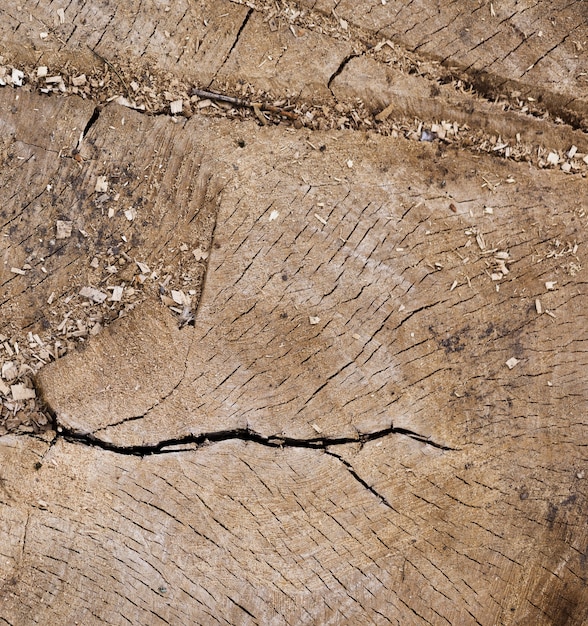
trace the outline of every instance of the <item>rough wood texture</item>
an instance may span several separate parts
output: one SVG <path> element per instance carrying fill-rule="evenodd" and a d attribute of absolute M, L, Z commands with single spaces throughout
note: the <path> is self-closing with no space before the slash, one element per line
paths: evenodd
<path fill-rule="evenodd" d="M 418 53 L 439 60 L 445 65 L 464 70 L 477 87 L 493 93 L 518 89 L 524 96 L 539 97 L 552 108 L 570 117 L 585 128 L 588 124 L 588 83 L 585 66 L 588 29 L 588 6 L 581 0 L 548 2 L 522 2 L 515 0 L 500 2 L 431 2 L 427 0 L 389 0 L 384 4 L 379 0 L 300 0 L 299 4 L 329 14 L 335 11 L 337 16 L 380 37 L 390 38 Z"/>
<path fill-rule="evenodd" d="M 99 61 L 89 48 L 105 54 L 107 58 L 121 62 L 132 59 L 150 70 L 179 72 L 190 79 L 209 84 L 225 61 L 249 12 L 247 8 L 225 0 L 219 1 L 202 0 L 194 2 L 185 0 L 165 4 L 151 0 L 135 0 L 121 4 L 102 0 L 95 1 L 76 0 L 66 5 L 62 24 L 53 3 L 28 1 L 13 5 L 0 7 L 2 40 L 5 51 L 23 61 L 59 66 L 69 59 L 81 71 L 87 71 Z M 51 33 L 45 40 L 40 38 L 40 32 Z"/>
<path fill-rule="evenodd" d="M 451 120 L 468 125 L 475 130 L 482 130 L 501 137 L 504 141 L 516 143 L 517 137 L 524 142 L 549 148 L 559 145 L 576 145 L 583 151 L 588 151 L 588 137 L 584 131 L 513 111 L 505 111 L 504 107 L 472 95 L 457 92 L 449 85 L 432 85 L 430 80 L 424 77 L 404 73 L 366 56 L 360 56 L 349 61 L 331 83 L 331 90 L 336 99 L 343 101 L 358 97 L 376 114 L 387 108 L 391 115 L 437 120 Z"/>
<path fill-rule="evenodd" d="M 465 142 L 418 141 L 420 134 L 366 124 L 363 130 L 333 131 L 358 96 L 373 113 L 393 100 L 396 115 L 484 124 L 492 132 L 561 151 L 586 145 L 578 117 L 586 103 L 577 59 L 568 60 L 575 74 L 556 88 L 550 59 L 560 62 L 577 36 L 583 42 L 582 2 L 559 7 L 555 24 L 539 5 L 389 2 L 301 2 L 274 14 L 274 5 L 250 7 L 231 2 L 142 3 L 71 2 L 62 25 L 52 4 L 43 2 L 1 7 L 2 56 L 33 71 L 42 62 L 66 77 L 100 64 L 111 79 L 109 96 L 131 77 L 158 73 L 159 103 L 195 82 L 221 90 L 225 83 L 303 99 L 298 127 L 189 112 L 190 119 L 133 111 L 117 104 L 6 87 L 0 90 L 2 241 L 0 332 L 29 332 L 64 323 L 57 336 L 72 343 L 68 355 L 41 369 L 35 384 L 54 420 L 54 430 L 35 435 L 5 435 L 0 446 L 0 624 L 381 624 L 578 625 L 588 622 L 588 493 L 586 469 L 587 335 L 585 269 L 586 177 L 471 151 Z M 547 112 L 566 110 L 577 128 L 521 115 L 427 76 L 415 76 L 367 51 L 363 39 L 395 36 L 408 47 L 474 71 L 544 94 Z M 122 283 L 136 297 L 97 306 L 78 297 L 82 285 L 106 290 Z M 171 289 L 190 293 L 193 326 L 169 310 Z M 544 34 L 514 44 L 512 32 L 526 20 Z M 76 336 L 67 321 L 83 326 L 100 313 L 104 329 Z M 330 131 L 311 124 L 323 107 L 337 112 Z M 536 42 L 533 69 L 513 77 L 511 69 L 529 63 L 527 46 Z M 55 221 L 71 221 L 73 236 L 56 240 Z M 311 5 L 315 13 L 293 17 L 292 8 Z M 96 61 L 86 42 L 116 65 Z M 564 41 L 546 57 L 542 42 Z M 105 176 L 108 192 L 95 191 L 98 176 Z M 10 271 L 28 264 L 24 275 Z"/>
<path fill-rule="evenodd" d="M 175 331 L 178 337 L 190 337 L 191 348 L 185 362 L 174 335 L 157 334 L 157 341 L 172 342 L 178 374 L 156 404 L 152 396 L 170 350 L 155 350 L 150 342 L 138 340 L 131 359 L 124 355 L 130 334 L 144 332 L 140 311 L 129 321 L 96 338 L 88 350 L 41 371 L 44 394 L 67 432 L 94 435 L 119 451 L 148 452 L 190 445 L 196 435 L 229 440 L 212 446 L 230 447 L 257 434 L 270 439 L 270 450 L 252 440 L 246 447 L 274 458 L 274 472 L 260 479 L 270 488 L 282 468 L 281 454 L 303 455 L 306 478 L 313 488 L 347 494 L 350 488 L 333 481 L 334 471 L 381 512 L 369 529 L 352 531 L 380 548 L 373 554 L 363 546 L 363 557 L 375 560 L 368 570 L 354 563 L 355 547 L 346 557 L 340 554 L 329 573 L 339 580 L 338 567 L 362 570 L 340 584 L 349 596 L 341 605 L 340 590 L 311 590 L 310 596 L 333 608 L 332 619 L 375 619 L 372 606 L 392 620 L 409 608 L 429 623 L 515 623 L 522 618 L 547 623 L 556 615 L 578 615 L 585 596 L 583 578 L 586 535 L 580 523 L 586 506 L 584 484 L 580 479 L 585 385 L 573 376 L 585 352 L 584 281 L 564 274 L 559 260 L 546 258 L 555 241 L 580 238 L 578 204 L 563 211 L 559 201 L 569 181 L 564 174 L 529 174 L 527 166 L 507 167 L 516 182 L 488 191 L 482 176 L 501 173 L 493 160 L 478 161 L 465 182 L 461 172 L 468 172 L 468 158 L 453 153 L 438 155 L 433 146 L 355 136 L 321 137 L 323 152 L 304 145 L 304 134 L 249 128 L 247 146 L 234 153 L 229 122 L 202 126 L 195 118 L 185 128 L 236 166 L 237 173 L 224 189 L 206 282 L 194 329 Z M 478 247 L 473 229 L 485 238 L 486 249 L 509 250 L 513 261 L 498 293 L 486 267 L 493 257 Z M 271 619 L 271 610 L 251 590 L 240 594 L 238 602 L 262 623 Z M 359 448 L 328 444 L 333 440 L 382 431 L 391 426 L 398 428 Z M 402 566 L 420 597 L 414 606 L 397 586 Z M 300 151 L 300 163 L 274 168 L 275 155 Z M 563 349 L 562 326 L 574 329 L 574 343 Z M 264 539 L 246 538 L 252 553 L 264 552 Z M 120 369 L 112 371 L 113 346 L 121 346 Z M 557 316 L 536 315 L 535 298 Z M 199 462 L 203 448 L 176 454 Z M 440 450 L 410 437 L 422 437 L 454 450 Z M 273 437 L 285 439 L 284 452 L 272 451 Z M 546 293 L 544 281 L 558 279 L 558 291 Z M 387 608 L 361 594 L 389 597 Z M 231 471 L 223 460 L 218 471 L 230 483 Z M 316 458 L 332 463 L 329 474 L 316 465 Z M 512 371 L 504 363 L 513 356 L 521 361 Z M 277 488 L 285 503 L 298 496 Z M 363 503 L 351 509 L 372 518 Z M 379 561 L 392 550 L 395 565 Z M 397 532 L 408 542 L 399 554 Z M 328 577 L 327 566 L 321 562 L 319 578 Z M 279 575 L 289 578 L 287 558 Z M 335 541 L 327 534 L 321 550 Z M 309 624 L 324 614 L 310 613 Z M 109 404 L 100 400 L 109 387 Z M 267 575 L 257 574 L 255 589 Z"/>
<path fill-rule="evenodd" d="M 94 106 L 78 98 L 42 100 L 28 92 L 0 91 L 0 104 L 7 133 L 4 137 L 1 177 L 5 200 L 2 210 L 1 230 L 8 243 L 3 250 L 6 262 L 0 268 L 1 303 L 0 320 L 5 327 L 19 325 L 32 328 L 48 325 L 46 302 L 52 293 L 57 300 L 65 296 L 76 297 L 80 287 L 94 282 L 104 289 L 112 283 L 131 282 L 137 271 L 135 261 L 144 262 L 153 270 L 174 263 L 188 279 L 181 286 L 199 289 L 204 267 L 190 253 L 196 247 L 208 248 L 216 214 L 216 201 L 221 171 L 210 162 L 203 162 L 198 142 L 187 143 L 181 125 L 171 123 L 169 118 L 134 115 L 122 107 L 106 108 L 95 127 Z M 56 238 L 56 220 L 66 220 L 72 223 L 72 237 L 61 240 Z M 95 192 L 98 176 L 105 176 L 109 185 L 107 193 Z M 14 275 L 10 267 L 21 267 L 26 261 L 32 267 L 23 275 Z M 86 133 L 79 149 L 80 163 L 72 158 L 84 129 Z M 136 211 L 136 218 L 130 222 L 123 212 L 131 207 Z M 177 249 L 182 241 L 190 247 L 187 255 Z M 121 132 L 125 132 L 125 141 L 116 141 Z M 181 242 L 174 239 L 179 229 L 182 234 Z M 145 133 L 150 133 L 150 143 L 144 141 Z M 89 265 L 93 258 L 97 260 L 97 267 Z"/>
<path fill-rule="evenodd" d="M 239 172 L 223 193 L 209 264 L 208 275 L 188 358 L 179 357 L 174 365 L 183 378 L 170 395 L 146 414 L 132 410 L 132 402 L 115 402 L 104 411 L 93 395 L 115 384 L 127 398 L 153 358 L 152 345 L 143 342 L 143 357 L 130 362 L 128 378 L 108 375 L 109 352 L 97 360 L 82 353 L 72 359 L 69 377 L 59 368 L 47 368 L 42 375 L 49 404 L 88 431 L 120 423 L 103 434 L 108 439 L 134 446 L 211 431 L 249 427 L 268 436 L 312 437 L 317 425 L 327 436 L 346 436 L 388 427 L 391 422 L 453 447 L 463 441 L 463 426 L 471 417 L 453 392 L 504 402 L 504 386 L 523 373 L 554 383 L 566 353 L 549 353 L 544 350 L 560 333 L 559 323 L 546 315 L 538 317 L 534 305 L 537 297 L 562 320 L 573 320 L 582 329 L 582 283 L 545 259 L 555 241 L 577 241 L 577 206 L 558 212 L 557 222 L 548 220 L 569 182 L 565 175 L 529 173 L 524 165 L 498 168 L 489 161 L 479 161 L 465 186 L 461 172 L 468 171 L 470 161 L 453 152 L 438 155 L 435 147 L 376 137 L 356 139 L 353 133 L 333 139 L 315 134 L 312 138 L 327 148 L 321 152 L 305 143 L 305 132 L 249 129 L 247 147 L 232 149 L 230 124 L 202 127 L 196 119 L 186 125 L 185 132 L 205 141 L 211 154 L 223 155 Z M 495 257 L 486 250 L 510 251 L 509 274 L 497 284 L 488 274 Z M 126 325 L 96 340 L 95 345 L 124 345 L 128 330 Z M 485 172 L 516 179 L 492 192 L 483 186 Z M 274 167 L 276 153 L 285 160 L 298 150 L 300 162 Z M 523 361 L 513 373 L 504 364 L 512 355 Z M 545 293 L 545 280 L 559 280 L 557 292 Z M 485 239 L 485 251 L 476 243 L 475 230 Z M 134 392 L 141 406 L 142 388 Z M 492 205 L 493 214 L 484 213 L 484 207 Z"/>

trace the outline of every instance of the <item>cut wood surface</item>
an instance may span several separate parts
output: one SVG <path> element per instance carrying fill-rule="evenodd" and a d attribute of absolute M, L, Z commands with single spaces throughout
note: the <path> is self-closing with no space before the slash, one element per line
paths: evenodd
<path fill-rule="evenodd" d="M 335 3 L 307 1 L 287 5 L 228 2 L 143 3 L 71 2 L 63 11 L 49 2 L 1 6 L 0 113 L 1 247 L 0 302 L 2 430 L 0 458 L 0 624 L 382 624 L 579 625 L 588 623 L 588 514 L 586 462 L 587 324 L 584 255 L 586 225 L 586 158 L 583 3 L 539 5 L 394 2 Z M 233 105 L 194 95 L 193 86 L 227 94 Z"/>
<path fill-rule="evenodd" d="M 446 65 L 465 70 L 477 87 L 492 92 L 515 89 L 525 96 L 537 97 L 586 126 L 588 118 L 588 82 L 586 73 L 586 40 L 588 33 L 588 6 L 582 0 L 545 2 L 522 2 L 515 0 L 500 2 L 443 2 L 388 0 L 384 3 L 380 0 L 300 0 L 301 5 L 328 14 L 334 13 L 347 24 L 357 26 L 380 37 L 389 38 L 410 50 L 435 59 Z"/>

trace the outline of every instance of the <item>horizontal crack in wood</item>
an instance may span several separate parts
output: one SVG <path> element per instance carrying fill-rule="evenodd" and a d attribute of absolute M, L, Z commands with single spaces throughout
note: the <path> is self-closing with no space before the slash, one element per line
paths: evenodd
<path fill-rule="evenodd" d="M 363 444 L 392 435 L 402 435 L 435 448 L 448 451 L 453 451 L 457 449 L 433 441 L 411 430 L 392 426 L 372 433 L 359 433 L 354 437 L 338 437 L 296 438 L 278 435 L 265 436 L 248 428 L 240 428 L 217 431 L 162 440 L 154 444 L 132 445 L 128 446 L 120 445 L 100 439 L 93 433 L 83 433 L 61 426 L 56 419 L 56 435 L 71 443 L 78 443 L 125 455 L 142 456 L 157 454 L 177 453 L 176 446 L 189 445 L 201 446 L 225 441 L 236 440 L 246 441 L 269 447 L 278 448 L 286 447 L 325 450 L 330 447 L 358 443 Z"/>

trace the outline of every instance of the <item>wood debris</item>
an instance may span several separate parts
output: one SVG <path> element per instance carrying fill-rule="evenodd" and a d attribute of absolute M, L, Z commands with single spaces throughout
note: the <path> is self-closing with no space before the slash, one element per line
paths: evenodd
<path fill-rule="evenodd" d="M 184 307 L 191 307 L 191 300 L 190 296 L 186 294 L 181 290 L 171 290 L 171 297 L 173 302 Z"/>
<path fill-rule="evenodd" d="M 375 118 L 377 121 L 382 122 L 388 119 L 389 116 L 393 113 L 394 109 L 394 105 L 395 104 L 391 103 L 376 115 Z"/>
<path fill-rule="evenodd" d="M 124 288 L 123 286 L 114 286 L 108 288 L 112 290 L 112 294 L 108 301 L 119 302 L 122 300 Z"/>
<path fill-rule="evenodd" d="M 170 103 L 170 114 L 172 115 L 176 115 L 183 112 L 183 101 L 181 100 L 175 100 Z"/>
<path fill-rule="evenodd" d="M 509 369 L 513 369 L 520 361 L 514 357 L 512 357 L 506 361 L 506 364 Z"/>
<path fill-rule="evenodd" d="M 192 251 L 192 252 L 197 262 L 198 261 L 205 260 L 209 257 L 209 252 L 204 250 L 201 248 L 197 248 Z"/>
<path fill-rule="evenodd" d="M 58 220 L 56 222 L 56 239 L 65 239 L 71 237 L 72 229 L 72 221 Z"/>
<path fill-rule="evenodd" d="M 125 216 L 128 221 L 132 221 L 136 218 L 137 214 L 137 210 L 133 207 L 131 207 L 123 212 Z"/>
<path fill-rule="evenodd" d="M 11 77 L 11 81 L 14 86 L 23 86 L 24 74 L 24 72 L 18 69 L 14 68 L 12 70 Z"/>
<path fill-rule="evenodd" d="M 16 384 L 11 386 L 12 400 L 19 401 L 33 399 L 37 396 L 35 390 L 27 387 L 23 384 Z"/>
<path fill-rule="evenodd" d="M 222 94 L 194 88 L 190 91 L 190 95 L 205 99 L 231 104 L 238 107 L 247 107 L 260 112 L 266 111 L 291 120 L 298 120 L 298 114 L 282 107 L 263 102 L 259 103 L 246 100 Z"/>
<path fill-rule="evenodd" d="M 80 296 L 85 297 L 99 304 L 101 304 L 108 298 L 108 294 L 101 291 L 95 288 L 86 286 L 82 288 L 79 293 Z"/>
<path fill-rule="evenodd" d="M 105 176 L 98 176 L 96 182 L 95 187 L 95 191 L 96 193 L 107 192 L 108 190 L 108 184 L 107 177 Z"/>

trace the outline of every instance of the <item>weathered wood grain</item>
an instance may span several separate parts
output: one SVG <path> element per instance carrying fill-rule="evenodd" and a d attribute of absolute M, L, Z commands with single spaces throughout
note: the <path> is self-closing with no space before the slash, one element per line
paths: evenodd
<path fill-rule="evenodd" d="M 586 384 L 585 178 L 473 153 L 441 142 L 417 142 L 370 132 L 321 132 L 195 115 L 189 120 L 141 114 L 117 105 L 0 89 L 1 208 L 0 327 L 36 330 L 50 314 L 82 309 L 77 294 L 81 285 L 134 284 L 142 298 L 108 310 L 117 321 L 41 372 L 36 383 L 55 422 L 55 433 L 0 437 L 0 622 L 14 626 L 36 623 L 133 624 L 552 624 L 581 625 L 588 621 L 588 555 L 586 459 Z M 547 108 L 581 129 L 587 108 L 582 71 L 585 5 L 496 3 L 308 2 L 296 3 L 348 21 L 349 35 L 340 39 L 281 17 L 270 24 L 271 6 L 253 8 L 232 2 L 71 2 L 62 25 L 53 2 L 0 6 L 1 53 L 8 61 L 88 71 L 100 63 L 89 44 L 129 75 L 158 74 L 159 85 L 241 86 L 344 109 L 358 97 L 374 108 L 397 98 L 398 114 L 484 124 L 487 131 L 565 150 L 586 140 L 579 131 L 514 114 L 421 76 L 409 76 L 368 55 L 355 27 L 368 39 L 387 38 L 463 71 L 490 96 L 512 89 L 543 98 Z M 183 326 L 158 299 L 174 288 L 193 291 L 194 326 Z M 54 242 L 55 220 L 72 220 L 74 236 Z M 155 272 L 138 285 L 136 260 Z M 94 192 L 98 175 L 108 180 L 107 199 Z M 204 264 L 192 254 L 194 247 L 211 253 Z M 24 277 L 9 271 L 28 262 Z M 60 307 L 44 306 L 52 292 Z M 502 267 L 495 252 L 509 253 Z"/>
<path fill-rule="evenodd" d="M 387 440 L 345 450 L 276 449 L 235 440 L 201 448 L 140 458 L 58 441 L 52 446 L 26 438 L 3 438 L 1 451 L 3 460 L 2 546 L 9 546 L 0 602 L 0 617 L 11 625 L 68 619 L 92 624 L 159 623 L 266 623 L 270 624 L 363 623 L 455 624 L 582 623 L 586 616 L 585 560 L 586 532 L 582 514 L 586 501 L 585 481 L 577 480 L 563 464 L 552 466 L 558 483 L 521 480 L 521 447 L 495 459 L 483 449 L 446 454 L 416 442 Z M 340 454 L 377 493 L 363 487 L 339 460 Z M 577 454 L 573 443 L 566 452 Z"/>
<path fill-rule="evenodd" d="M 332 536 L 315 520 L 321 534 L 310 558 L 281 518 L 281 529 L 297 547 L 271 550 L 240 518 L 238 536 L 250 549 L 245 558 L 232 546 L 213 560 L 205 550 L 212 578 L 223 576 L 226 559 L 237 558 L 239 577 L 252 568 L 234 599 L 259 621 L 349 623 L 362 619 L 409 623 L 581 623 L 584 618 L 586 533 L 581 521 L 586 510 L 583 443 L 586 384 L 577 374 L 586 354 L 585 282 L 566 272 L 565 261 L 551 254 L 556 241 L 583 241 L 582 200 L 560 203 L 570 178 L 519 166 L 500 167 L 489 157 L 472 161 L 456 152 L 439 153 L 434 146 L 353 134 L 320 137 L 324 152 L 307 145 L 304 132 L 249 128 L 247 146 L 238 149 L 229 123 L 191 120 L 185 128 L 235 167 L 223 191 L 206 283 L 194 327 L 177 332 L 190 334 L 191 346 L 180 383 L 145 415 L 129 414 L 129 407 L 141 405 L 142 391 L 131 389 L 131 381 L 156 379 L 162 361 L 149 343 L 138 342 L 136 358 L 109 377 L 100 344 L 119 345 L 141 324 L 139 315 L 94 340 L 92 360 L 76 354 L 41 372 L 42 387 L 65 430 L 89 445 L 136 453 L 160 452 L 149 459 L 195 459 L 204 480 L 232 482 L 232 460 L 215 461 L 203 468 L 199 459 L 220 449 L 247 449 L 250 467 L 263 457 L 270 464 L 262 479 L 268 486 L 283 472 L 282 454 L 303 458 L 299 484 L 372 502 L 384 517 L 364 527 L 355 517 L 374 516 L 364 504 L 351 507 L 347 524 Z M 261 554 L 285 559 L 271 566 L 289 580 L 289 558 L 324 582 L 315 588 L 310 582 L 282 617 L 271 615 L 286 600 L 268 599 L 259 586 L 275 576 L 258 563 Z M 513 260 L 498 292 L 489 274 L 488 259 L 472 232 L 476 227 L 487 249 L 508 250 Z M 331 439 L 376 431 L 392 424 L 402 429 L 365 444 L 329 445 Z M 110 384 L 130 391 L 128 401 L 102 410 L 95 394 Z M 226 440 L 201 448 L 190 443 L 199 432 Z M 251 431 L 275 438 L 266 444 L 243 441 Z M 279 497 L 289 503 L 299 488 L 279 486 Z M 411 437 L 415 435 L 454 449 L 442 450 Z M 536 314 L 535 298 L 556 317 Z M 312 508 L 305 494 L 295 499 L 306 513 Z M 236 512 L 220 521 L 231 533 Z M 278 512 L 257 513 L 251 519 L 274 519 Z M 356 537 L 362 548 L 349 546 L 344 531 Z M 558 279 L 558 290 L 546 292 L 544 282 Z M 356 565 L 355 549 L 372 564 Z M 513 356 L 521 360 L 512 371 L 504 363 Z M 298 162 L 285 164 L 289 153 L 299 152 Z M 493 189 L 484 182 L 489 178 L 502 184 Z M 233 503 L 230 488 L 218 488 Z M 316 460 L 333 464 L 327 472 Z M 93 430 L 98 441 L 83 438 Z M 204 611 L 195 600 L 190 610 Z M 111 455 L 94 448 L 91 455 Z"/>
<path fill-rule="evenodd" d="M 583 281 L 566 274 L 559 263 L 546 259 L 555 242 L 581 239 L 577 206 L 557 207 L 568 177 L 529 171 L 527 165 L 500 166 L 488 156 L 474 165 L 454 151 L 439 154 L 435 147 L 372 136 L 358 141 L 353 132 L 336 138 L 312 136 L 327 147 L 321 152 L 306 144 L 304 132 L 250 129 L 251 139 L 245 148 L 234 148 L 230 123 L 206 126 L 195 120 L 186 124 L 186 133 L 208 139 L 208 148 L 238 170 L 224 191 L 209 264 L 208 275 L 183 379 L 168 398 L 138 420 L 124 408 L 95 413 L 91 393 L 107 386 L 108 369 L 98 360 L 82 380 L 77 374 L 86 356 L 79 354 L 66 382 L 60 367 L 46 369 L 48 402 L 90 430 L 121 423 L 101 435 L 122 444 L 139 445 L 217 430 L 249 427 L 263 434 L 306 438 L 317 435 L 316 427 L 327 436 L 349 436 L 395 425 L 409 428 L 444 445 L 459 447 L 467 423 L 454 392 L 503 401 L 503 388 L 516 374 L 533 376 L 543 390 L 565 364 L 565 354 L 544 349 L 560 336 L 559 323 L 568 322 L 582 328 Z M 476 229 L 484 237 L 486 249 L 508 250 L 512 260 L 509 274 L 498 283 L 489 277 L 493 256 L 480 248 L 473 233 Z M 152 356 L 147 343 L 126 388 Z M 535 312 L 536 297 L 557 316 L 555 320 Z M 285 161 L 296 151 L 301 156 L 285 170 L 275 162 L 277 154 Z M 68 401 L 73 385 L 83 391 L 84 403 Z M 504 363 L 513 355 L 524 362 L 512 373 Z M 503 183 L 492 192 L 483 180 L 492 175 Z M 544 281 L 559 280 L 557 292 L 545 293 Z M 107 343 L 123 343 L 125 328 L 118 337 L 104 336 Z M 558 207 L 556 222 L 547 217 Z"/>
<path fill-rule="evenodd" d="M 124 65 L 131 59 L 152 71 L 179 73 L 189 79 L 205 85 L 210 83 L 227 58 L 249 13 L 249 9 L 225 0 L 219 1 L 201 0 L 190 2 L 186 0 L 165 4 L 152 0 L 135 0 L 121 4 L 102 0 L 75 0 L 64 7 L 64 20 L 62 24 L 54 3 L 25 1 L 16 5 L 0 7 L 2 41 L 4 49 L 13 57 L 29 63 L 61 67 L 68 61 L 82 72 L 89 72 L 93 66 L 101 63 L 89 48 L 101 53 L 110 60 Z M 44 39 L 39 38 L 41 31 L 50 34 Z"/>
<path fill-rule="evenodd" d="M 512 145 L 522 142 L 551 149 L 555 146 L 576 146 L 583 151 L 588 151 L 588 136 L 584 131 L 514 111 L 505 111 L 503 106 L 473 95 L 458 92 L 450 85 L 435 85 L 425 77 L 404 73 L 366 56 L 360 56 L 350 60 L 331 82 L 331 91 L 337 100 L 359 99 L 376 115 L 388 107 L 388 113 L 394 117 L 404 117 L 428 120 L 450 120 L 467 126 L 474 131 L 481 131 L 497 136 Z"/>
<path fill-rule="evenodd" d="M 199 290 L 204 268 L 191 254 L 194 247 L 208 248 L 216 214 L 217 191 L 221 170 L 204 161 L 196 144 L 186 144 L 181 124 L 175 124 L 167 117 L 132 116 L 124 107 L 111 106 L 105 110 L 98 123 L 89 129 L 79 148 L 80 163 L 74 159 L 80 136 L 92 117 L 95 106 L 78 98 L 46 100 L 25 91 L 0 91 L 3 122 L 8 131 L 4 137 L 1 177 L 4 198 L 1 223 L 4 263 L 0 268 L 1 303 L 0 320 L 5 329 L 11 324 L 40 332 L 55 321 L 46 318 L 46 303 L 52 292 L 57 303 L 71 297 L 79 305 L 79 288 L 92 284 L 104 289 L 113 283 L 141 287 L 132 281 L 140 272 L 134 261 L 144 262 L 156 271 L 172 262 L 181 266 L 185 280 L 176 275 L 170 287 Z M 72 224 L 72 237 L 62 240 L 56 239 L 56 220 L 69 220 Z M 95 192 L 97 176 L 104 176 L 109 186 L 106 194 Z M 32 267 L 22 276 L 11 272 L 12 267 L 20 268 L 26 262 Z M 129 222 L 124 212 L 130 208 L 136 210 L 136 218 Z M 184 241 L 169 243 L 179 227 Z M 153 144 L 144 144 L 145 132 L 150 133 Z M 177 249 L 182 242 L 189 247 L 186 254 Z M 123 142 L 115 141 L 123 130 L 127 139 Z M 97 259 L 97 267 L 89 266 L 92 259 Z"/>
<path fill-rule="evenodd" d="M 289 97 L 317 102 L 332 102 L 332 94 L 329 89 L 329 80 L 353 50 L 351 43 L 332 40 L 327 36 L 308 30 L 298 30 L 299 35 L 295 36 L 287 26 L 283 25 L 274 32 L 270 30 L 262 13 L 252 11 L 252 15 L 238 40 L 227 61 L 216 75 L 212 87 L 222 87 L 226 83 L 245 82 L 253 84 L 258 88 L 273 94 L 283 94 Z"/>
<path fill-rule="evenodd" d="M 66 185 L 66 169 L 72 171 L 70 159 L 60 158 L 63 153 L 70 154 L 93 111 L 93 105 L 74 99 L 48 102 L 41 108 L 39 97 L 32 99 L 28 93 L 2 90 L 0 94 L 0 107 L 3 111 L 1 123 L 3 127 L 0 172 L 2 195 L 1 222 L 3 263 L 0 267 L 0 317 L 3 327 L 27 325 L 37 316 L 42 316 L 41 309 L 51 291 L 55 278 L 45 274 L 40 270 L 44 263 L 51 271 L 62 247 L 55 242 L 55 222 L 61 214 L 59 208 L 51 214 L 51 207 L 62 191 L 58 182 L 62 176 Z M 21 268 L 26 261 L 34 268 L 24 277 L 11 272 L 12 267 Z M 75 205 L 75 199 L 69 205 Z"/>
<path fill-rule="evenodd" d="M 439 60 L 445 65 L 464 70 L 478 88 L 493 94 L 517 90 L 524 96 L 539 98 L 557 114 L 566 115 L 586 129 L 588 116 L 588 83 L 585 71 L 588 8 L 583 1 L 525 2 L 510 0 L 503 2 L 429 2 L 425 0 L 388 0 L 385 4 L 378 0 L 301 0 L 299 4 L 331 15 L 334 10 L 337 16 L 380 37 L 391 39 L 420 54 Z"/>
<path fill-rule="evenodd" d="M 340 125 L 336 120 L 314 119 L 316 115 L 334 117 L 333 110 L 345 111 L 361 102 L 372 114 L 393 103 L 393 117 L 415 117 L 429 124 L 449 119 L 502 145 L 504 141 L 516 147 L 523 140 L 526 158 L 538 160 L 537 146 L 566 153 L 573 144 L 583 152 L 587 143 L 584 130 L 585 86 L 584 75 L 580 67 L 557 95 L 553 70 L 539 62 L 540 71 L 527 85 L 513 80 L 513 73 L 500 66 L 495 73 L 479 70 L 488 59 L 483 54 L 479 63 L 459 66 L 464 77 L 478 90 L 474 95 L 462 92 L 429 63 L 422 66 L 426 76 L 420 76 L 421 60 L 431 57 L 416 46 L 409 74 L 401 62 L 402 48 L 395 51 L 396 65 L 389 69 L 385 55 L 373 56 L 373 43 L 385 35 L 407 47 L 413 45 L 383 29 L 380 33 L 371 21 L 375 15 L 381 25 L 399 6 L 360 4 L 348 16 L 346 5 L 316 5 L 317 11 L 296 11 L 285 8 L 277 12 L 265 5 L 255 8 L 225 0 L 219 3 L 202 2 L 193 4 L 175 3 L 173 7 L 147 3 L 131 3 L 123 8 L 101 3 L 71 3 L 62 21 L 52 4 L 20 5 L 22 10 L 6 9 L 7 19 L 0 23 L 7 61 L 24 64 L 32 77 L 37 66 L 47 64 L 51 72 L 63 73 L 66 83 L 82 71 L 89 73 L 93 93 L 104 100 L 122 93 L 152 112 L 168 110 L 170 100 L 181 98 L 188 115 L 192 114 L 189 95 L 192 85 L 247 94 L 255 98 L 265 92 L 282 102 L 294 101 L 304 108 L 315 108 L 299 118 L 297 123 L 325 129 Z M 479 10 L 458 7 L 459 17 L 455 19 L 449 8 L 439 8 L 439 17 L 450 21 L 432 37 L 452 37 L 459 41 L 459 35 L 473 30 L 459 21 L 480 19 Z M 410 21 L 420 16 L 427 24 L 432 17 L 430 6 L 414 13 L 402 10 L 398 13 Z M 519 19 L 515 13 L 495 26 L 498 39 Z M 564 11 L 548 24 L 566 24 L 572 18 Z M 339 26 L 344 13 L 349 22 L 363 28 L 359 31 Z M 104 95 L 100 93 L 101 68 L 109 77 Z M 574 39 L 577 56 L 581 60 L 582 41 Z M 331 22 L 325 29 L 319 23 L 326 12 Z M 509 102 L 523 112 L 504 111 Z M 527 96 L 534 114 L 524 113 Z M 372 126 L 373 119 L 362 120 L 356 113 L 355 119 Z M 453 59 L 445 59 L 445 65 L 453 66 Z"/>

